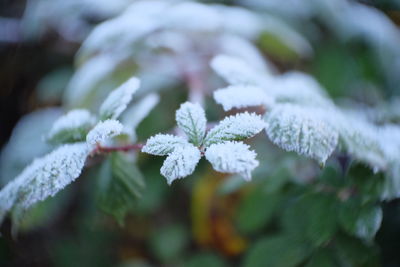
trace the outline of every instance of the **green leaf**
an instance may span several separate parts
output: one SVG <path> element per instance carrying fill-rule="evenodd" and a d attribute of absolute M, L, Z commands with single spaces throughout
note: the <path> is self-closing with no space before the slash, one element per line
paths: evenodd
<path fill-rule="evenodd" d="M 338 234 L 335 239 L 335 253 L 340 262 L 340 266 L 360 266 L 365 267 L 369 266 L 374 267 L 381 266 L 378 255 L 378 250 L 373 246 L 368 246 L 359 239 L 342 234 Z"/>
<path fill-rule="evenodd" d="M 334 197 L 329 195 L 312 193 L 304 195 L 284 211 L 283 224 L 287 231 L 297 238 L 301 240 L 305 239 L 311 241 L 314 245 L 319 246 L 323 245 L 331 239 L 335 233 L 337 228 L 336 211 L 336 201 Z"/>
<path fill-rule="evenodd" d="M 189 237 L 187 229 L 183 225 L 177 224 L 173 224 L 157 229 L 153 234 L 150 240 L 150 245 L 151 249 L 154 254 L 160 261 L 165 262 L 169 262 L 178 259 L 182 254 L 189 241 Z"/>
<path fill-rule="evenodd" d="M 306 265 L 304 266 L 307 267 L 335 267 L 336 265 L 332 254 L 327 250 L 320 250 L 313 254 L 313 255 Z"/>
<path fill-rule="evenodd" d="M 263 188 L 264 187 L 259 187 L 244 196 L 239 205 L 236 216 L 237 224 L 238 228 L 242 231 L 249 234 L 258 232 L 269 222 L 273 215 L 281 199 L 281 194 L 267 194 Z"/>
<path fill-rule="evenodd" d="M 246 256 L 245 255 L 243 266 L 246 267 L 262 267 L 266 266 L 271 267 L 280 267 L 284 266 L 287 267 L 298 266 L 309 254 L 309 248 L 303 243 L 292 239 L 287 236 L 283 235 L 279 235 L 277 236 L 265 237 L 260 240 L 253 245 L 249 250 Z"/>
<path fill-rule="evenodd" d="M 144 179 L 141 173 L 134 163 L 130 161 L 127 155 L 118 152 L 110 155 L 108 159 L 102 164 L 99 175 L 99 181 L 98 204 L 103 211 L 114 216 L 120 225 L 123 225 L 123 221 L 126 214 L 132 207 L 137 198 L 141 197 L 141 193 L 145 186 Z"/>
<path fill-rule="evenodd" d="M 376 233 L 379 229 L 382 221 L 382 216 L 383 216 L 381 207 L 375 205 L 361 206 L 358 202 L 354 201 L 347 201 L 341 205 L 339 212 L 339 220 L 343 228 L 350 234 L 363 239 L 367 241 L 371 241 L 374 237 Z"/>
<path fill-rule="evenodd" d="M 192 256 L 185 262 L 184 266 L 189 267 L 205 267 L 203 266 L 212 267 L 224 267 L 228 266 L 227 264 L 222 258 L 215 254 L 210 252 L 202 252 Z"/>

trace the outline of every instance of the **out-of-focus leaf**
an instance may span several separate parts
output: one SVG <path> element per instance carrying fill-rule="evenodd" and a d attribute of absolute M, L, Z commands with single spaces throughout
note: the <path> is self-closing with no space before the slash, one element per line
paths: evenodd
<path fill-rule="evenodd" d="M 84 141 L 86 136 L 95 123 L 96 119 L 88 110 L 84 109 L 75 109 L 70 111 L 66 114 L 62 116 L 57 120 L 54 123 L 48 134 L 47 139 L 50 143 L 54 144 L 71 143 L 75 142 Z"/>
<path fill-rule="evenodd" d="M 333 256 L 329 251 L 325 250 L 321 250 L 321 251 L 316 252 L 311 258 L 305 266 L 306 267 L 335 267 L 336 265 Z"/>
<path fill-rule="evenodd" d="M 70 193 L 71 191 L 67 189 L 63 190 L 53 198 L 49 198 L 37 204 L 30 209 L 24 211 L 19 209 L 13 210 L 12 215 L 12 230 L 14 233 L 19 232 L 27 232 L 32 231 L 40 227 L 44 227 L 58 218 L 59 215 L 63 213 L 63 208 L 67 205 L 70 198 Z"/>
<path fill-rule="evenodd" d="M 140 197 L 145 186 L 144 179 L 140 171 L 132 161 L 128 159 L 126 155 L 121 153 L 113 153 L 103 164 L 100 170 L 98 200 L 100 208 L 107 213 L 113 215 L 121 226 L 127 212 L 133 207 L 135 200 Z"/>
<path fill-rule="evenodd" d="M 3 186 L 7 182 L 12 179 L 20 173 L 24 167 L 30 163 L 35 157 L 39 157 L 50 151 L 51 147 L 43 138 L 51 128 L 55 120 L 59 118 L 62 114 L 61 110 L 57 108 L 49 108 L 36 111 L 22 117 L 15 127 L 8 143 L 4 146 L 0 156 L 0 182 Z"/>
<path fill-rule="evenodd" d="M 284 213 L 283 222 L 286 231 L 295 237 L 300 240 L 310 240 L 314 245 L 319 246 L 329 241 L 333 236 L 337 229 L 336 210 L 336 201 L 334 197 L 329 195 L 312 193 L 304 195 L 294 203 L 287 208 Z"/>
<path fill-rule="evenodd" d="M 338 142 L 338 133 L 332 125 L 325 119 L 323 115 L 325 111 L 321 109 L 304 108 L 300 106 L 289 104 L 278 105 L 270 112 L 266 114 L 265 118 L 267 123 L 266 130 L 267 134 L 271 141 L 286 151 L 294 151 L 299 154 L 312 158 L 316 160 L 323 165 L 327 159 L 334 151 Z"/>
<path fill-rule="evenodd" d="M 281 200 L 281 194 L 267 194 L 262 186 L 250 192 L 246 195 L 242 199 L 236 214 L 237 223 L 238 229 L 246 233 L 255 233 L 261 230 L 268 223 Z"/>
<path fill-rule="evenodd" d="M 355 201 L 350 200 L 341 204 L 339 211 L 339 220 L 343 228 L 350 234 L 363 239 L 367 241 L 371 241 L 374 237 L 376 233 L 379 229 L 382 221 L 382 211 L 380 206 L 373 205 L 361 206 Z"/>
<path fill-rule="evenodd" d="M 150 240 L 151 249 L 154 254 L 160 261 L 164 262 L 168 262 L 179 259 L 188 243 L 189 239 L 188 233 L 186 228 L 182 225 L 177 224 L 173 224 L 168 226 L 157 229 L 153 234 Z"/>
<path fill-rule="evenodd" d="M 192 256 L 185 262 L 184 266 L 189 267 L 206 267 L 204 266 L 211 267 L 225 267 L 229 265 L 222 259 L 222 258 L 215 254 L 210 252 L 202 252 L 196 254 Z"/>
<path fill-rule="evenodd" d="M 307 257 L 309 253 L 309 249 L 304 243 L 296 241 L 284 235 L 277 236 L 265 237 L 255 243 L 250 249 L 244 259 L 243 267 L 261 267 L 265 266 L 272 267 L 279 267 L 283 266 L 287 267 L 298 266 Z"/>
<path fill-rule="evenodd" d="M 376 248 L 372 246 L 368 246 L 358 239 L 341 234 L 336 236 L 335 242 L 336 244 L 335 249 L 336 253 L 339 258 L 339 260 L 342 264 L 341 267 L 344 264 L 348 266 L 367 266 L 374 267 L 381 266 Z"/>

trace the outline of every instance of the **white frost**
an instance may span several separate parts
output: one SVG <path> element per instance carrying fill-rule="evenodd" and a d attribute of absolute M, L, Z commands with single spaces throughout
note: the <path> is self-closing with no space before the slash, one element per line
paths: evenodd
<path fill-rule="evenodd" d="M 123 125 L 118 121 L 109 119 L 109 120 L 99 122 L 88 134 L 86 138 L 87 143 L 92 146 L 96 145 L 97 144 L 101 144 L 105 142 L 109 139 L 118 135 L 122 133 L 123 129 Z"/>
<path fill-rule="evenodd" d="M 105 100 L 101 106 L 99 112 L 101 119 L 117 119 L 126 108 L 129 103 L 131 102 L 133 94 L 137 91 L 140 85 L 140 81 L 136 77 L 132 77 L 116 89 L 111 92 Z"/>
<path fill-rule="evenodd" d="M 163 164 L 160 171 L 163 176 L 167 179 L 168 184 L 171 184 L 174 180 L 185 177 L 193 173 L 194 170 L 201 157 L 201 153 L 197 148 L 190 144 L 182 147 L 177 147 L 166 159 Z"/>
<path fill-rule="evenodd" d="M 215 170 L 220 172 L 227 173 L 237 173 L 244 177 L 245 180 L 249 181 L 251 178 L 251 172 L 260 164 L 256 159 L 256 154 L 253 150 L 249 150 L 249 146 L 241 142 L 225 142 L 218 144 L 214 144 L 207 148 L 205 155 L 206 159 L 210 162 Z"/>

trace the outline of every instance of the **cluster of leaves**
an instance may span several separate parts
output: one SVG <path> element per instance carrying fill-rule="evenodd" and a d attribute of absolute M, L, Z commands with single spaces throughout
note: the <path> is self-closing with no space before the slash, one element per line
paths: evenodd
<path fill-rule="evenodd" d="M 272 142 L 287 151 L 293 151 L 299 154 L 315 159 L 323 166 L 330 155 L 339 147 L 347 152 L 352 159 L 369 165 L 375 172 L 382 171 L 386 173 L 385 181 L 387 185 L 382 191 L 382 199 L 392 199 L 398 197 L 399 189 L 392 188 L 400 178 L 395 174 L 400 162 L 400 126 L 393 124 L 377 125 L 373 122 L 350 110 L 341 109 L 332 102 L 324 92 L 323 88 L 310 76 L 304 73 L 292 72 L 276 76 L 266 73 L 261 73 L 252 68 L 240 59 L 223 55 L 215 57 L 211 64 L 214 70 L 232 85 L 214 92 L 214 99 L 223 106 L 225 110 L 263 105 L 268 109 L 265 115 L 267 135 Z"/>
<path fill-rule="evenodd" d="M 193 173 L 202 155 L 210 162 L 215 170 L 226 173 L 237 173 L 243 176 L 247 180 L 251 180 L 251 171 L 258 166 L 259 162 L 255 159 L 256 155 L 254 151 L 249 150 L 249 146 L 241 142 L 234 142 L 249 138 L 260 132 L 265 126 L 263 120 L 257 114 L 242 113 L 228 117 L 215 126 L 206 133 L 207 122 L 204 111 L 200 105 L 186 102 L 176 111 L 176 120 L 179 127 L 187 136 L 188 140 L 178 136 L 159 134 L 151 137 L 141 151 L 151 154 L 161 156 L 168 155 L 161 169 L 161 174 L 166 177 L 169 185 L 176 179 L 185 177 Z"/>
<path fill-rule="evenodd" d="M 55 121 L 47 137 L 48 141 L 59 146 L 52 152 L 36 160 L 22 171 L 17 177 L 6 185 L 0 192 L 0 221 L 10 211 L 18 215 L 13 223 L 18 224 L 18 220 L 25 210 L 37 202 L 45 200 L 48 196 L 53 196 L 81 175 L 82 170 L 88 157 L 94 153 L 101 152 L 102 146 L 116 142 L 125 142 L 124 138 L 130 141 L 135 138 L 129 134 L 133 131 L 124 131 L 124 126 L 117 120 L 132 99 L 133 94 L 139 87 L 139 80 L 133 77 L 109 94 L 99 109 L 98 117 L 83 109 L 72 110 Z M 103 179 L 102 199 L 107 198 L 103 205 L 109 212 L 117 215 L 121 219 L 134 198 L 138 196 L 138 190 L 143 187 L 143 181 L 132 160 L 128 160 L 124 155 L 116 154 L 111 156 L 110 162 L 113 167 L 111 172 L 107 166 L 108 162 L 104 163 L 103 172 L 114 178 L 110 181 L 106 181 L 107 177 Z M 111 139 L 119 135 L 120 141 Z M 120 201 L 115 208 L 112 203 Z M 116 200 L 115 195 L 121 198 Z M 129 166 L 128 171 L 125 166 Z"/>
<path fill-rule="evenodd" d="M 124 0 L 115 11 L 125 9 L 121 14 L 96 26 L 84 42 L 77 56 L 77 70 L 66 88 L 63 104 L 73 110 L 56 120 L 46 135 L 47 142 L 58 147 L 52 152 L 36 160 L 0 191 L 0 219 L 11 211 L 16 224 L 26 208 L 55 194 L 80 176 L 85 163 L 90 166 L 90 156 L 97 153 L 107 153 L 96 173 L 98 185 L 97 202 L 104 211 L 115 216 L 120 224 L 141 195 L 146 205 L 153 207 L 162 202 L 162 186 L 148 175 L 145 180 L 155 184 L 143 194 L 145 182 L 136 164 L 136 154 L 117 152 L 113 150 L 127 151 L 136 141 L 136 127 L 158 102 L 158 95 L 148 93 L 171 87 L 179 80 L 184 80 L 189 88 L 189 100 L 176 111 L 177 135 L 159 134 L 148 139 L 141 152 L 166 157 L 160 171 L 169 183 L 192 174 L 203 155 L 216 171 L 234 175 L 222 183 L 221 192 L 227 195 L 240 195 L 239 204 L 235 213 L 236 227 L 247 240 L 255 241 L 244 258 L 243 266 L 335 266 L 363 266 L 376 264 L 376 250 L 372 241 L 382 222 L 380 203 L 400 196 L 400 125 L 385 123 L 389 113 L 373 110 L 368 114 L 338 106 L 327 95 L 324 88 L 310 75 L 295 71 L 279 74 L 253 43 L 260 37 L 261 46 L 267 46 L 268 56 L 309 58 L 313 51 L 309 41 L 290 26 L 272 15 L 261 15 L 241 7 L 197 3 L 192 1 L 134 1 L 130 6 Z M 319 16 L 345 40 L 360 35 L 377 47 L 381 45 L 375 29 L 385 29 L 389 54 L 377 52 L 388 75 L 397 63 L 389 58 L 398 54 L 399 32 L 378 12 L 361 4 L 339 0 L 331 4 L 326 1 L 304 1 L 301 5 L 304 14 L 293 19 L 299 21 L 308 16 Z M 151 237 L 150 244 L 157 259 L 167 264 L 176 259 L 188 240 L 184 227 L 167 227 L 159 230 Z M 227 117 L 213 127 L 208 127 L 205 112 L 199 103 L 217 86 L 209 70 L 210 65 L 230 86 L 212 92 L 214 99 L 226 111 L 264 106 L 266 112 L 261 116 L 246 112 Z M 317 161 L 321 167 L 328 165 L 322 172 L 309 162 L 305 163 L 287 153 L 283 155 L 267 142 L 258 145 L 278 160 L 256 160 L 256 153 L 242 141 L 255 135 L 264 129 L 271 142 L 285 151 L 291 151 Z M 189 260 L 189 266 L 224 265 L 221 259 L 212 254 L 200 254 Z M 109 94 L 110 89 L 133 73 L 143 82 L 137 96 L 146 95 L 140 101 L 129 107 L 133 94 L 140 88 L 138 79 L 132 78 Z M 32 114 L 31 123 L 15 132 L 14 139 L 29 139 L 28 131 L 41 121 Z M 245 3 L 270 10 L 282 6 L 277 0 L 267 1 L 252 0 Z M 335 166 L 336 160 L 344 154 L 351 168 Z M 28 159 L 47 152 L 52 147 L 44 146 Z M 248 181 L 253 177 L 253 183 L 246 184 L 234 174 L 238 174 Z M 158 117 L 154 124 L 158 126 L 164 122 Z M 301 177 L 308 167 L 312 173 Z M 285 9 L 275 13 L 286 13 L 294 9 Z M 395 109 L 399 102 L 393 101 L 391 109 Z M 10 144 L 8 151 L 18 146 Z M 373 171 L 359 164 L 367 164 Z M 298 1 L 289 1 L 296 7 Z M 74 0 L 68 7 L 77 5 Z M 299 161 L 302 168 L 295 168 Z"/>

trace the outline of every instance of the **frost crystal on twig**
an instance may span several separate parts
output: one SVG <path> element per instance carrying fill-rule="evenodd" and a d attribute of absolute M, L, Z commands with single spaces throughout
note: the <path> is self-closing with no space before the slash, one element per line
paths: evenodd
<path fill-rule="evenodd" d="M 193 144 L 199 146 L 202 142 L 205 135 L 206 127 L 206 122 L 205 112 L 199 104 L 193 104 L 189 102 L 185 102 L 187 103 L 182 104 L 176 112 L 176 120 L 178 125 L 185 133 Z"/>
<path fill-rule="evenodd" d="M 131 102 L 133 94 L 136 92 L 140 85 L 140 81 L 135 77 L 133 77 L 124 83 L 119 87 L 111 92 L 105 100 L 101 106 L 99 112 L 101 119 L 117 119 L 126 108 L 129 103 Z"/>
<path fill-rule="evenodd" d="M 66 114 L 58 119 L 53 125 L 48 135 L 48 140 L 52 142 L 62 142 L 79 141 L 84 140 L 87 133 L 93 126 L 95 122 L 95 118 L 88 110 L 82 109 L 76 109 L 70 111 Z"/>
<path fill-rule="evenodd" d="M 230 141 L 226 142 L 217 144 L 213 144 L 206 150 L 205 155 L 206 159 L 210 162 L 215 170 L 220 172 L 227 173 L 237 173 L 241 175 L 247 181 L 251 179 L 251 173 L 253 169 L 257 167 L 259 163 L 256 159 L 256 154 L 253 150 L 249 150 L 249 146 L 241 142 L 234 142 Z"/>
<path fill-rule="evenodd" d="M 53 196 L 67 185 L 75 180 L 80 175 L 89 151 L 88 147 L 86 143 L 77 143 L 64 145 L 47 155 L 41 158 L 35 160 L 32 164 L 25 168 L 21 174 L 3 188 L 0 192 L 0 219 L 7 212 L 16 205 L 25 209 L 29 207 L 35 203 L 43 200 L 50 196 Z"/>
<path fill-rule="evenodd" d="M 87 143 L 92 146 L 106 142 L 109 139 L 118 135 L 122 133 L 123 129 L 123 126 L 119 121 L 115 120 L 107 119 L 109 120 L 99 122 L 88 134 L 86 138 Z"/>

